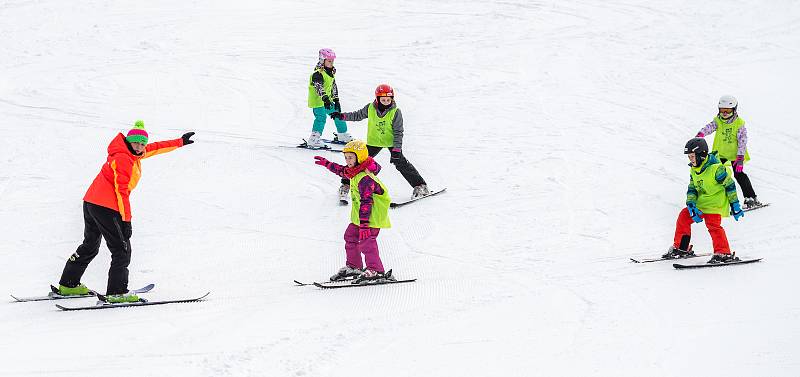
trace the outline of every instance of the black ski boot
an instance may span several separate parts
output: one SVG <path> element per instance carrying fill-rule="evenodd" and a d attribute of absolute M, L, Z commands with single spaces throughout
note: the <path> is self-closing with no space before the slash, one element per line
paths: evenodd
<path fill-rule="evenodd" d="M 665 254 L 662 255 L 662 259 L 679 259 L 688 257 L 694 255 L 694 253 L 691 249 L 691 245 L 688 250 L 684 250 L 670 246 Z"/>
<path fill-rule="evenodd" d="M 727 254 L 721 254 L 715 253 L 712 257 L 707 263 L 712 264 L 728 263 L 731 262 L 735 261 L 739 261 L 739 258 L 735 256 L 735 253 Z"/>
<path fill-rule="evenodd" d="M 763 205 L 756 197 L 751 197 L 753 198 L 745 198 L 744 201 L 744 209 L 750 209 L 759 207 Z"/>

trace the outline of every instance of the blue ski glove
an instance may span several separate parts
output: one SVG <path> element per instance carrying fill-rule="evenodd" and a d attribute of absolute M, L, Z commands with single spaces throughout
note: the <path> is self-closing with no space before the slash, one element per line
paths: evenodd
<path fill-rule="evenodd" d="M 687 208 L 692 219 L 695 223 L 699 223 L 703 221 L 703 218 L 701 217 L 703 214 L 696 206 L 694 203 L 687 203 Z"/>
<path fill-rule="evenodd" d="M 738 222 L 739 218 L 744 216 L 744 213 L 741 208 L 739 202 L 733 202 L 735 203 L 731 203 L 731 211 L 730 213 L 734 218 Z"/>

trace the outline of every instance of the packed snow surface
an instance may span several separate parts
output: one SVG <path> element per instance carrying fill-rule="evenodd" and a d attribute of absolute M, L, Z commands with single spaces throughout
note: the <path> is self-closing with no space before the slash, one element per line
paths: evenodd
<path fill-rule="evenodd" d="M 65 261 L 83 239 L 82 196 L 104 161 L 109 140 L 143 118 L 152 140 L 173 139 L 188 131 L 197 131 L 193 145 L 143 161 L 143 176 L 132 196 L 133 224 L 130 288 L 156 283 L 150 299 L 182 298 L 213 292 L 203 303 L 64 313 L 48 302 L 0 304 L 0 376 L 795 376 L 800 375 L 800 332 L 797 267 L 800 260 L 800 131 L 797 126 L 800 55 L 800 3 L 791 1 L 421 1 L 110 1 L 6 0 L 0 3 L 0 210 L 0 278 L 8 295 L 43 295 L 58 280 Z M 344 263 L 343 239 L 350 208 L 337 206 L 338 178 L 312 163 L 315 153 L 343 163 L 342 155 L 289 148 L 309 136 L 313 117 L 306 103 L 308 79 L 322 46 L 336 50 L 337 81 L 344 111 L 355 111 L 371 101 L 376 84 L 393 84 L 405 121 L 404 153 L 433 188 L 448 188 L 444 194 L 390 212 L 393 226 L 378 237 L 383 263 L 401 278 L 419 278 L 412 284 L 325 291 L 291 283 L 326 279 Z M 764 257 L 759 264 L 677 272 L 668 262 L 634 265 L 628 259 L 659 256 L 670 244 L 689 178 L 683 144 L 716 114 L 717 99 L 724 94 L 736 95 L 749 132 L 751 160 L 745 167 L 761 200 L 773 205 L 723 222 L 733 249 L 742 257 Z M 406 199 L 412 192 L 383 151 L 377 158 L 393 199 Z M 82 281 L 103 292 L 110 255 L 104 245 Z M 711 251 L 710 237 L 699 223 L 692 243 L 697 251 Z M 354 136 L 365 138 L 366 121 L 348 124 Z M 94 299 L 78 299 L 63 304 L 92 304 Z"/>

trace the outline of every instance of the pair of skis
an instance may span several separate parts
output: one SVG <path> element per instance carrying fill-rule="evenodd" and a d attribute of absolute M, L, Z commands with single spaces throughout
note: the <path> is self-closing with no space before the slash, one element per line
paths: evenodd
<path fill-rule="evenodd" d="M 314 286 L 323 289 L 330 289 L 347 288 L 362 287 L 380 285 L 415 282 L 418 279 L 392 280 L 388 279 L 366 280 L 360 283 L 354 283 L 355 279 L 354 277 L 349 277 L 342 280 L 335 281 L 313 282 L 308 283 L 294 280 L 295 286 Z M 387 275 L 391 276 L 391 270 L 388 270 Z"/>
<path fill-rule="evenodd" d="M 676 269 L 690 269 L 705 268 L 726 266 L 730 265 L 747 264 L 760 261 L 764 258 L 748 259 L 742 259 L 736 258 L 736 259 L 728 262 L 716 263 L 692 264 L 673 263 L 673 267 Z M 665 258 L 639 259 L 630 258 L 631 261 L 635 263 L 647 263 L 665 261 L 672 261 L 684 259 L 689 259 L 699 257 L 707 257 L 713 255 L 709 253 L 693 254 L 695 253 L 686 256 L 674 258 Z"/>
<path fill-rule="evenodd" d="M 106 296 L 95 291 L 91 291 L 87 294 L 83 295 L 71 295 L 67 296 L 59 294 L 58 288 L 51 285 L 51 292 L 43 296 L 24 297 L 10 296 L 17 302 L 28 302 L 54 300 L 76 299 L 79 298 L 94 297 L 98 298 L 98 302 L 94 305 L 78 306 L 68 306 L 57 304 L 55 306 L 63 311 L 92 310 L 125 307 L 159 305 L 174 303 L 181 303 L 201 301 L 210 294 L 210 292 L 198 297 L 177 299 L 152 301 L 142 298 L 137 302 L 112 303 L 108 302 Z M 149 284 L 141 288 L 128 291 L 137 295 L 149 292 L 156 286 L 153 284 Z"/>

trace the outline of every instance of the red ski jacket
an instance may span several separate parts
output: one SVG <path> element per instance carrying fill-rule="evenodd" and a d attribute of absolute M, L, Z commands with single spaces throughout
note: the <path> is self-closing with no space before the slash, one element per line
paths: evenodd
<path fill-rule="evenodd" d="M 129 198 L 131 192 L 136 186 L 141 176 L 141 160 L 155 155 L 172 151 L 183 146 L 183 139 L 178 139 L 149 143 L 141 156 L 134 155 L 127 146 L 123 134 L 119 133 L 109 144 L 107 161 L 103 166 L 84 196 L 82 200 L 118 211 L 121 215 L 123 221 L 130 222 L 132 217 L 131 207 Z"/>

